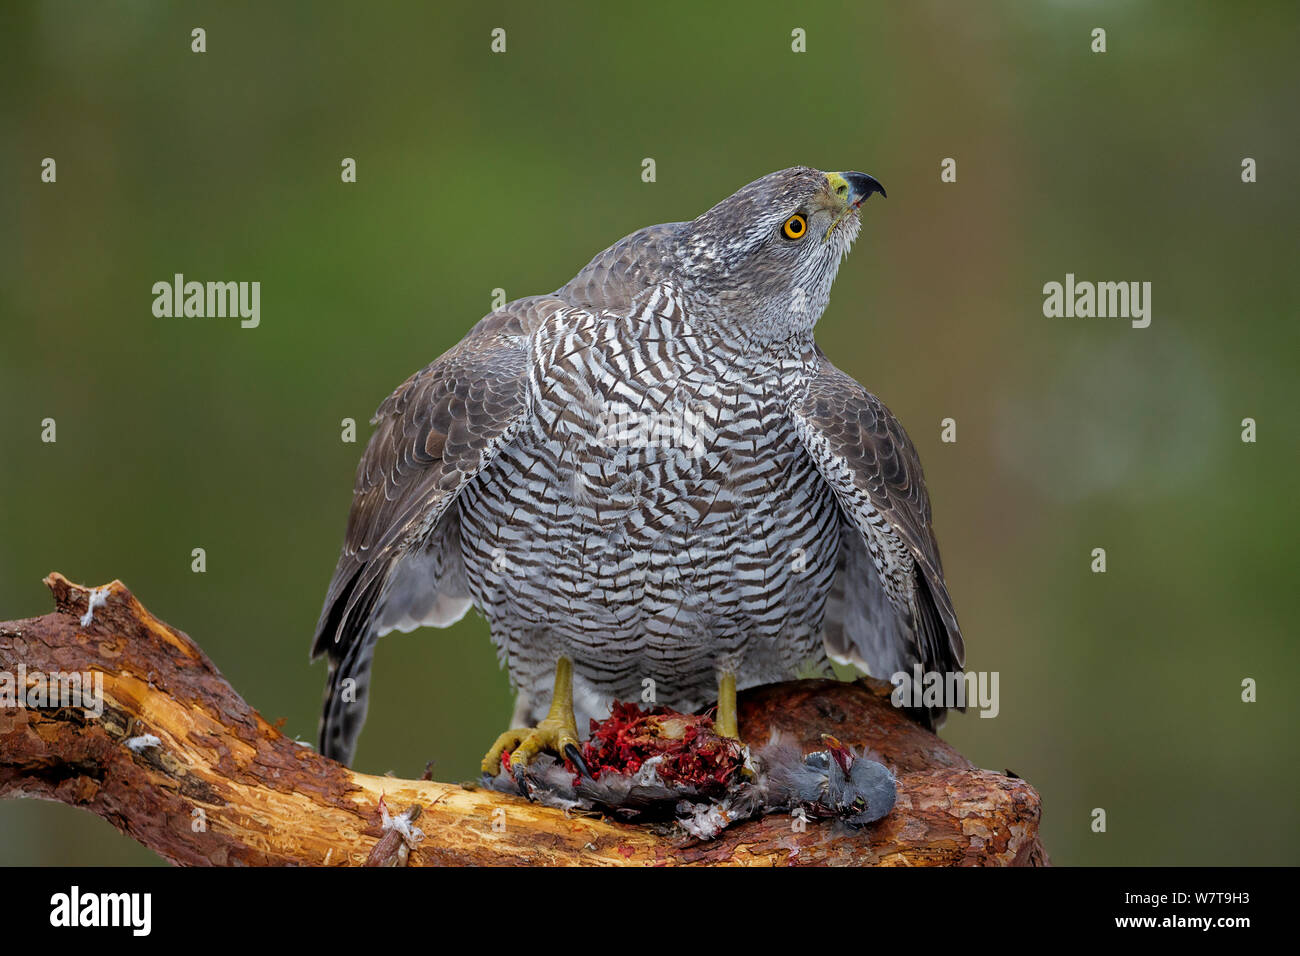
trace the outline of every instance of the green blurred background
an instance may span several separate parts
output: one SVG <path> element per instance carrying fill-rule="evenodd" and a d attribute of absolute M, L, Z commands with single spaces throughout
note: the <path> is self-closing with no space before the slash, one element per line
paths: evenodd
<path fill-rule="evenodd" d="M 1297 26 L 1296 4 L 1111 3 L 607 5 L 583 11 L 546 4 L 6 3 L 0 19 L 0 618 L 36 616 L 52 606 L 40 578 L 54 568 L 87 585 L 122 578 L 157 615 L 192 634 L 248 701 L 291 734 L 314 740 L 324 665 L 307 665 L 308 643 L 339 546 L 368 416 L 396 384 L 460 339 L 502 286 L 511 298 L 558 288 L 598 250 L 644 224 L 690 218 L 756 176 L 793 164 L 866 170 L 887 185 L 888 201 L 873 200 L 818 333 L 827 354 L 889 403 L 911 432 L 926 467 L 945 564 L 974 669 L 1001 672 L 1000 716 L 955 715 L 942 733 L 980 766 L 1013 769 L 1042 791 L 1044 842 L 1057 864 L 1297 863 L 1296 423 Z M 439 779 L 467 779 L 511 711 L 511 696 L 480 618 L 381 641 L 359 769 L 415 776 L 432 757 Z M 102 820 L 59 804 L 0 802 L 0 864 L 158 862 Z M 1081 279 L 1152 281 L 1153 324 L 1142 331 L 1119 319 L 1044 319 L 1041 287 L 1070 271 Z M 198 280 L 261 280 L 261 328 L 243 331 L 233 319 L 155 319 L 150 286 L 179 272 Z M 1089 572 L 1092 548 L 1107 548 L 1109 573 Z M 38 181 L 43 157 L 57 159 L 57 185 Z M 1259 702 L 1240 702 L 1242 678 L 1259 680 Z M 357 158 L 358 183 L 340 183 L 342 158 Z M 358 444 L 339 440 L 343 417 L 359 421 Z M 1245 416 L 1258 419 L 1259 443 L 1239 440 Z M 192 27 L 207 29 L 207 53 L 190 53 Z M 489 52 L 489 32 L 507 29 L 507 53 Z M 939 421 L 957 419 L 958 442 L 941 443 Z M 1240 182 L 1245 156 L 1258 160 L 1258 184 Z M 957 183 L 940 183 L 942 158 L 957 159 Z M 1107 809 L 1108 833 L 1090 831 L 1092 808 Z M 43 418 L 57 419 L 57 444 L 39 441 Z M 192 548 L 207 549 L 207 573 L 190 572 Z M 1096 26 L 1107 29 L 1108 53 L 1089 51 Z M 790 52 L 793 28 L 807 30 L 807 53 Z M 657 183 L 641 182 L 642 158 L 656 159 Z"/>

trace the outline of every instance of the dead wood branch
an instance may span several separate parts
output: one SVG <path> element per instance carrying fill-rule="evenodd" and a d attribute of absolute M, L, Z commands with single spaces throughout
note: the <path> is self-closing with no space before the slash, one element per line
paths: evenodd
<path fill-rule="evenodd" d="M 37 618 L 0 623 L 0 668 L 22 699 L 0 702 L 0 797 L 31 797 L 58 801 L 94 812 L 169 861 L 179 864 L 363 865 L 385 838 L 371 865 L 404 858 L 408 865 L 647 865 L 724 864 L 1034 865 L 1047 862 L 1037 837 L 1040 797 L 1025 781 L 1000 773 L 976 769 L 946 743 L 907 720 L 886 699 L 888 684 L 806 681 L 767 686 L 741 695 L 741 730 L 747 740 L 762 742 L 776 725 L 816 749 L 824 730 L 855 746 L 869 746 L 899 773 L 899 801 L 889 816 L 859 832 L 813 822 L 797 833 L 789 816 L 777 815 L 738 824 L 707 844 L 594 817 L 570 816 L 508 795 L 431 781 L 405 780 L 355 773 L 284 736 L 243 701 L 191 639 L 151 615 L 118 580 L 98 590 L 92 620 L 82 625 L 93 592 L 54 573 L 47 578 L 57 611 Z M 88 717 L 84 708 L 31 699 L 23 693 L 50 674 L 102 674 L 103 714 Z M 382 827 L 380 798 L 395 818 L 417 808 L 423 839 L 414 845 Z"/>

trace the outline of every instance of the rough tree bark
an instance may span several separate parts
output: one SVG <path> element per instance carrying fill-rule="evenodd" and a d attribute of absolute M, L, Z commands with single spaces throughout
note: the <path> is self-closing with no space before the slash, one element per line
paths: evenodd
<path fill-rule="evenodd" d="M 816 750 L 826 730 L 853 746 L 868 745 L 898 772 L 899 802 L 886 818 L 854 834 L 837 825 L 812 822 L 796 833 L 789 816 L 777 815 L 736 824 L 708 843 L 664 831 L 548 809 L 508 795 L 432 781 L 404 780 L 356 773 L 285 737 L 238 696 L 192 639 L 151 615 L 119 580 L 98 590 L 92 620 L 81 625 L 93 591 L 52 573 L 47 579 L 57 610 L 41 617 L 0 623 L 0 671 L 32 683 L 50 672 L 102 673 L 104 712 L 95 719 L 78 707 L 0 706 L 0 797 L 35 797 L 84 807 L 175 864 L 438 865 L 661 865 L 716 864 L 1043 865 L 1048 861 L 1038 839 L 1040 797 L 1026 782 L 1010 775 L 975 768 L 942 740 L 907 720 L 886 701 L 888 684 L 803 681 L 762 687 L 741 695 L 741 736 L 760 742 L 777 726 Z M 382 823 L 381 798 L 393 816 L 415 809 L 424 838 L 413 846 Z"/>

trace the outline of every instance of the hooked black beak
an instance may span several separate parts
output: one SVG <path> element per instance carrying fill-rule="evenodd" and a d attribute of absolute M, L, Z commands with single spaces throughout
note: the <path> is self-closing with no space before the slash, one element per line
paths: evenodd
<path fill-rule="evenodd" d="M 887 198 L 886 190 L 874 177 L 858 172 L 845 172 L 840 174 L 851 189 L 850 202 L 853 208 L 858 208 L 872 193 L 879 192 L 883 198 Z"/>
<path fill-rule="evenodd" d="M 885 188 L 873 177 L 859 172 L 826 173 L 828 184 L 840 206 L 835 218 L 823 237 L 823 242 L 828 242 L 836 227 L 856 213 L 871 194 L 877 192 L 886 197 Z"/>

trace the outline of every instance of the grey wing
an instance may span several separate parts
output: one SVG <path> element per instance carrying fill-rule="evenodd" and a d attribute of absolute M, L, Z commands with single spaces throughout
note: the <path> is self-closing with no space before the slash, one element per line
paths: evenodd
<path fill-rule="evenodd" d="M 841 544 L 838 569 L 828 601 L 824 631 L 827 654 L 837 660 L 861 666 L 874 676 L 886 679 L 919 663 L 925 672 L 960 673 L 965 662 L 964 642 L 945 582 L 919 457 L 900 423 L 878 398 L 823 358 L 806 394 L 791 408 L 797 431 L 822 476 L 834 492 L 841 511 Z M 916 714 L 931 727 L 943 718 L 943 707 Z"/>
<path fill-rule="evenodd" d="M 375 639 L 392 628 L 410 629 L 422 623 L 446 624 L 459 618 L 470 605 L 459 555 L 459 524 L 453 504 L 460 491 L 512 437 L 524 419 L 526 407 L 527 336 L 542 317 L 565 305 L 556 298 L 521 300 L 481 320 L 460 343 L 402 384 L 380 407 L 371 422 L 377 426 L 358 467 L 344 545 L 319 618 L 312 650 L 313 658 L 327 654 L 331 662 L 320 728 L 321 753 L 348 763 L 365 717 L 369 673 Z"/>

